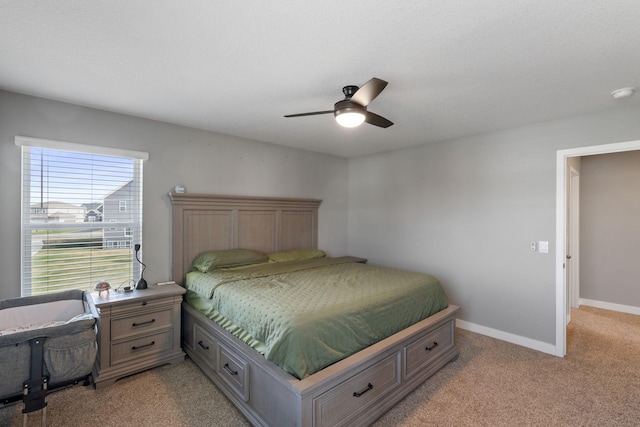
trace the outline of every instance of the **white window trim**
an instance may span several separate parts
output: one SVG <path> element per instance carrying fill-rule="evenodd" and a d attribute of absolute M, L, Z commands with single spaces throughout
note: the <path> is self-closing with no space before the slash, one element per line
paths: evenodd
<path fill-rule="evenodd" d="M 145 152 L 82 144 L 61 141 L 21 136 L 15 136 L 14 142 L 17 147 L 25 147 L 56 150 L 108 156 L 134 159 L 140 161 L 148 160 L 149 154 Z M 21 231 L 21 273 L 24 269 L 25 264 L 24 253 L 24 228 Z M 119 247 L 124 243 L 124 248 L 132 248 L 132 243 L 130 240 L 125 242 L 119 241 L 112 247 Z M 23 279 L 21 279 L 21 286 L 23 297 L 25 292 Z M 22 203 L 26 200 L 23 193 L 21 196 Z M 25 227 L 21 218 L 21 228 Z M 21 182 L 24 183 L 24 177 L 21 175 Z M 142 183 L 142 177 L 140 174 L 140 183 Z M 138 173 L 143 173 L 141 168 Z M 22 193 L 26 190 L 22 187 Z M 141 237 L 142 230 L 140 230 L 140 239 Z M 24 159 L 20 162 L 24 164 Z M 25 209 L 23 205 L 22 212 Z"/>
<path fill-rule="evenodd" d="M 54 149 L 93 154 L 140 159 L 145 161 L 149 159 L 149 154 L 145 152 L 114 148 L 68 142 L 53 140 L 36 138 L 21 136 L 15 136 L 15 145 L 20 147 L 24 146 L 33 147 Z"/>

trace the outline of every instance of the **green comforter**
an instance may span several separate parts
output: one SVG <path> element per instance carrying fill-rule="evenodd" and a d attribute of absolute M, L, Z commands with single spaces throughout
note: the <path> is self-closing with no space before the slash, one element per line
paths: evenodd
<path fill-rule="evenodd" d="M 310 260 L 259 265 L 241 270 L 204 273 L 193 272 L 188 274 L 186 288 L 205 299 L 210 299 L 211 305 L 229 326 L 242 328 L 245 341 L 255 339 L 254 348 L 259 348 L 266 358 L 298 378 L 304 378 L 447 307 L 447 298 L 438 280 L 429 275 L 344 261 L 338 258 L 320 258 Z"/>

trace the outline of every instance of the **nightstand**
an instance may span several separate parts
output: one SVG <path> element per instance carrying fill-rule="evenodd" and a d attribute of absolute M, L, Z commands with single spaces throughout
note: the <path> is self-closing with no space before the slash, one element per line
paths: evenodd
<path fill-rule="evenodd" d="M 147 289 L 128 292 L 116 292 L 112 289 L 107 295 L 94 292 L 92 296 L 100 315 L 98 322 L 98 354 L 93 371 L 93 377 L 96 389 L 113 384 L 118 379 L 154 367 L 168 363 L 176 363 L 184 360 L 185 354 L 180 347 L 181 315 L 182 295 L 187 291 L 177 284 L 159 285 L 151 284 Z"/>

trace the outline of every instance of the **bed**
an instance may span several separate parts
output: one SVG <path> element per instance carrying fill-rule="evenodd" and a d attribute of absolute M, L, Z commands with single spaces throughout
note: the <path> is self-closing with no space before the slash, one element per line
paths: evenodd
<path fill-rule="evenodd" d="M 11 299 L 0 301 L 0 404 L 11 403 L 22 399 L 25 405 L 24 414 L 46 407 L 45 398 L 48 391 L 82 381 L 88 383 L 97 352 L 95 321 L 99 317 L 89 293 L 77 289 L 49 294 Z M 28 393 L 24 395 L 25 387 Z"/>
<path fill-rule="evenodd" d="M 297 348 L 281 347 L 282 343 L 271 344 L 258 331 L 268 322 L 253 322 L 254 330 L 241 322 L 246 312 L 264 313 L 262 303 L 270 297 L 261 291 L 265 287 L 259 280 L 266 275 L 272 283 L 289 284 L 292 275 L 318 273 L 332 283 L 352 284 L 352 279 L 344 279 L 368 273 L 372 277 L 387 274 L 406 274 L 414 278 L 421 275 L 361 264 L 348 257 L 320 257 L 301 260 L 302 268 L 297 260 L 272 263 L 270 258 L 240 267 L 228 267 L 210 283 L 208 267 L 191 270 L 202 253 L 251 250 L 261 254 L 286 254 L 295 249 L 317 250 L 317 229 L 319 200 L 170 193 L 173 206 L 173 279 L 188 288 L 183 304 L 182 341 L 185 352 L 255 426 L 305 426 L 368 425 L 458 355 L 454 337 L 456 307 L 440 299 L 420 313 L 412 314 L 377 337 L 360 340 L 358 332 L 346 338 L 344 342 L 360 341 L 355 348 L 327 345 L 306 329 L 296 335 L 311 337 Z M 357 318 L 361 325 L 370 325 L 378 315 L 383 320 L 399 316 L 378 310 L 394 304 L 392 297 L 374 308 L 364 308 Z M 302 352 L 319 341 L 331 357 L 300 364 L 288 355 Z M 225 294 L 225 288 L 239 288 L 238 283 L 248 286 L 243 290 L 246 300 L 236 307 L 208 302 Z M 265 310 L 283 313 L 286 306 L 297 306 L 291 302 L 283 301 Z M 341 318 L 332 311 L 325 320 L 343 325 Z M 327 329 L 315 328 L 318 322 L 308 321 L 306 326 L 321 334 Z M 356 298 L 347 305 L 352 307 L 369 296 Z M 413 295 L 399 305 L 419 299 Z M 305 352 L 314 355 L 321 353 L 317 348 Z M 428 288 L 443 291 L 438 283 Z M 297 317 L 293 315 L 285 314 L 281 318 Z M 284 340 L 289 345 L 297 340 Z M 273 333 L 268 327 L 265 335 Z"/>

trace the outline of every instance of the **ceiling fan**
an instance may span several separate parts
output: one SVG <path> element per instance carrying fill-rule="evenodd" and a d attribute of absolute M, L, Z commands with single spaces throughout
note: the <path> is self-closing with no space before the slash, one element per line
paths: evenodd
<path fill-rule="evenodd" d="M 335 103 L 333 110 L 320 111 L 296 114 L 286 115 L 283 117 L 298 117 L 333 113 L 338 124 L 345 127 L 355 127 L 365 122 L 379 127 L 386 128 L 394 124 L 387 119 L 374 113 L 367 111 L 368 104 L 376 98 L 388 84 L 386 81 L 374 77 L 367 82 L 361 87 L 351 85 L 343 87 L 342 91 L 345 95 L 345 99 Z"/>

